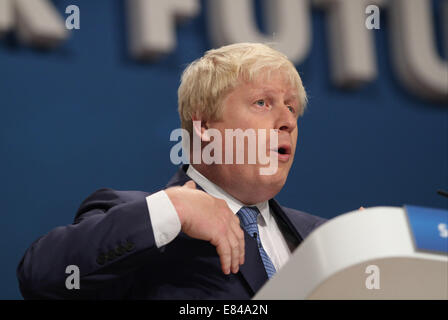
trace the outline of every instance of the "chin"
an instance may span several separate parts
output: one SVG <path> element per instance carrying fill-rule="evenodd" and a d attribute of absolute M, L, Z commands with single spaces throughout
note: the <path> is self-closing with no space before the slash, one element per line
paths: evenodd
<path fill-rule="evenodd" d="M 279 167 L 278 170 L 275 174 L 271 175 L 258 175 L 253 184 L 253 195 L 258 195 L 252 202 L 256 203 L 268 200 L 276 196 L 281 190 L 286 182 L 289 170 L 285 170 Z"/>
<path fill-rule="evenodd" d="M 277 193 L 281 190 L 286 182 L 287 176 L 288 175 L 284 173 L 279 170 L 276 174 L 270 175 L 260 175 L 258 180 L 260 184 L 267 186 L 274 190 L 277 190 Z"/>
<path fill-rule="evenodd" d="M 289 171 L 289 166 L 279 166 L 276 173 L 271 175 L 261 175 L 259 170 L 261 166 L 253 166 L 242 166 L 235 168 L 237 170 L 229 170 L 223 173 L 222 179 L 226 182 L 226 187 L 223 188 L 237 199 L 246 204 L 253 204 L 269 200 L 277 195 L 281 190 L 286 182 Z M 235 181 L 240 181 L 236 185 Z"/>

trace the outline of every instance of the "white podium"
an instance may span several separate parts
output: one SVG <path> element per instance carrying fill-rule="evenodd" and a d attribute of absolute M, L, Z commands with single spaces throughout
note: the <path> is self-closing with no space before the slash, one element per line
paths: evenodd
<path fill-rule="evenodd" d="M 376 207 L 344 214 L 330 220 L 312 232 L 294 252 L 289 262 L 272 277 L 259 291 L 254 297 L 255 300 L 264 299 L 268 300 L 273 299 L 448 299 L 448 256 L 442 252 L 425 252 L 416 249 L 414 238 L 405 209 L 397 207 Z"/>

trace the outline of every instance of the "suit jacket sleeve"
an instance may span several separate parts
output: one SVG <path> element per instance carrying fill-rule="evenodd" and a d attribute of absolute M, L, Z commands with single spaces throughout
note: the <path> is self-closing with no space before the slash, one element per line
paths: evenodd
<path fill-rule="evenodd" d="M 116 191 L 109 189 L 100 189 L 85 200 L 82 204 L 77 213 L 73 224 L 56 228 L 34 242 L 25 253 L 17 269 L 17 274 L 22 295 L 27 299 L 67 299 L 120 299 L 125 297 L 127 291 L 132 289 L 132 271 L 146 263 L 151 259 L 151 263 L 156 262 L 163 249 L 156 246 L 146 201 L 147 194 L 143 192 L 123 191 Z M 66 279 L 71 275 L 64 272 L 69 264 L 78 266 L 80 273 L 80 289 L 68 290 L 65 284 Z"/>

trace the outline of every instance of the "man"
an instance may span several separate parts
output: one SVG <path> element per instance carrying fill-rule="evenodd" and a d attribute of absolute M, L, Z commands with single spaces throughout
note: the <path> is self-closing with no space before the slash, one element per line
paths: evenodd
<path fill-rule="evenodd" d="M 19 264 L 18 275 L 21 291 L 25 298 L 148 299 L 249 299 L 286 263 L 294 250 L 310 232 L 325 221 L 321 218 L 280 206 L 273 198 L 285 184 L 294 156 L 298 135 L 297 120 L 305 109 L 306 95 L 300 77 L 292 63 L 282 54 L 263 44 L 242 43 L 211 50 L 184 70 L 178 93 L 179 112 L 182 126 L 191 137 L 199 138 L 201 151 L 212 143 L 210 132 L 220 133 L 224 137 L 227 129 L 256 130 L 260 146 L 277 165 L 271 174 L 260 173 L 268 164 L 258 160 L 254 163 L 218 161 L 213 163 L 197 162 L 182 167 L 163 190 L 153 194 L 137 191 L 98 190 L 83 202 L 77 213 L 73 224 L 55 229 L 32 244 Z M 65 269 L 69 265 L 76 265 L 80 271 L 80 290 L 67 290 Z M 243 151 L 245 160 L 249 157 L 248 144 L 242 149 L 222 139 L 221 158 Z M 264 141 L 258 133 L 262 131 L 276 133 L 265 135 Z M 191 160 L 195 146 L 189 150 Z"/>

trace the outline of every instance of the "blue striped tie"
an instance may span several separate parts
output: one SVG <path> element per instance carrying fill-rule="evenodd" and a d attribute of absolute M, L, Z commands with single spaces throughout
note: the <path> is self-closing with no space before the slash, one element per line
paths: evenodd
<path fill-rule="evenodd" d="M 276 270 L 271 260 L 262 245 L 259 233 L 257 222 L 257 217 L 260 212 L 257 207 L 242 207 L 237 213 L 240 220 L 245 231 L 250 235 L 255 237 L 257 241 L 260 255 L 266 271 L 269 278 L 271 278 L 275 274 Z"/>

